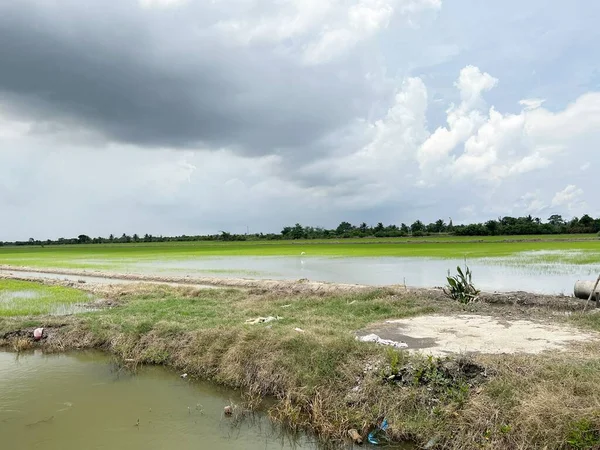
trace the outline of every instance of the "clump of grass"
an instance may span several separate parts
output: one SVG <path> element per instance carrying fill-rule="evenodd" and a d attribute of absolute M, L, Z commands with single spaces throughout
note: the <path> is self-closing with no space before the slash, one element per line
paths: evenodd
<path fill-rule="evenodd" d="M 457 267 L 457 275 L 451 277 L 448 273 L 447 279 L 448 285 L 443 290 L 446 296 L 453 300 L 460 302 L 458 303 L 467 304 L 476 300 L 480 292 L 474 285 L 472 282 L 472 273 L 469 267 L 467 265 L 464 272 L 458 265 Z"/>
<path fill-rule="evenodd" d="M 600 429 L 597 423 L 593 423 L 590 419 L 584 418 L 586 419 L 575 420 L 570 426 L 570 430 L 567 439 L 567 444 L 573 449 L 582 450 L 587 449 L 600 448 Z"/>
<path fill-rule="evenodd" d="M 32 340 L 24 337 L 19 337 L 12 341 L 12 347 L 14 351 L 18 353 L 24 351 L 31 349 L 33 345 Z"/>

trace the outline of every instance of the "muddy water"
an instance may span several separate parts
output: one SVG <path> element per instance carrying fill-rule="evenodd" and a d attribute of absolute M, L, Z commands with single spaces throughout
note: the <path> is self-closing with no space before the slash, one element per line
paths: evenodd
<path fill-rule="evenodd" d="M 316 445 L 306 437 L 290 437 L 275 431 L 266 417 L 254 417 L 237 425 L 231 420 L 222 416 L 223 406 L 238 399 L 235 393 L 217 389 L 211 385 L 192 382 L 164 369 L 156 367 L 144 368 L 135 376 L 116 369 L 105 355 L 97 353 L 45 356 L 38 353 L 19 356 L 11 353 L 0 352 L 0 448 L 14 450 L 148 449 L 166 450 L 207 449 L 213 450 L 316 449 Z"/>
<path fill-rule="evenodd" d="M 139 260 L 81 260 L 93 268 L 94 264 L 101 265 L 103 270 L 108 266 L 114 266 L 114 271 L 122 273 L 137 273 L 146 275 L 264 279 L 288 279 L 295 280 L 303 278 L 315 281 L 372 285 L 404 284 L 416 287 L 431 287 L 445 285 L 448 271 L 455 273 L 457 265 L 464 266 L 465 260 L 415 257 L 344 257 L 334 258 L 300 255 L 293 257 L 206 257 L 181 259 Z M 579 256 L 574 252 L 526 252 L 515 257 L 474 259 L 466 261 L 473 272 L 473 280 L 477 287 L 486 291 L 514 291 L 518 290 L 546 294 L 572 294 L 575 281 L 582 279 L 595 279 L 600 271 L 600 261 L 593 264 L 576 264 L 569 262 Z M 19 276 L 44 277 L 96 283 L 131 283 L 131 281 L 90 276 L 47 274 L 19 272 Z M 556 257 L 559 262 L 544 262 L 544 256 Z M 0 272 L 11 273 L 7 270 Z"/>
<path fill-rule="evenodd" d="M 295 279 L 306 278 L 312 281 L 318 281 L 375 285 L 405 284 L 409 286 L 420 287 L 441 286 L 445 284 L 448 271 L 455 273 L 457 264 L 464 268 L 465 260 L 448 259 L 387 257 L 335 258 L 298 256 L 299 257 L 245 257 L 203 258 L 129 263 L 125 269 L 134 272 L 151 274 L 256 278 L 285 279 Z M 559 263 L 547 263 L 514 259 L 478 259 L 467 261 L 474 274 L 472 279 L 478 288 L 488 291 L 511 291 L 520 290 L 537 293 L 558 294 L 571 294 L 576 280 L 583 279 L 595 279 L 600 270 L 600 264 L 583 265 Z"/>

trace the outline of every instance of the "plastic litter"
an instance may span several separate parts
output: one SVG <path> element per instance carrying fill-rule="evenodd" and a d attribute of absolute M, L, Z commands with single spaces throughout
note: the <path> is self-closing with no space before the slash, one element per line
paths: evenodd
<path fill-rule="evenodd" d="M 375 334 L 368 334 L 368 335 L 357 337 L 358 340 L 364 342 L 373 342 L 382 345 L 392 346 L 396 348 L 408 348 L 408 344 L 387 339 L 383 339 Z"/>
<path fill-rule="evenodd" d="M 34 340 L 38 341 L 39 340 L 43 337 L 43 334 L 44 328 L 36 328 L 33 333 Z"/>
<path fill-rule="evenodd" d="M 436 444 L 438 440 L 437 436 L 429 440 L 423 448 L 427 450 L 428 449 L 432 449 Z"/>
<path fill-rule="evenodd" d="M 348 430 L 348 432 L 349 437 L 353 440 L 353 442 L 359 445 L 361 445 L 363 441 L 362 442 L 362 438 L 356 429 L 352 429 Z"/>
<path fill-rule="evenodd" d="M 381 441 L 377 438 L 377 434 L 381 431 L 385 432 L 387 430 L 388 426 L 387 420 L 384 418 L 378 426 L 370 433 L 369 433 L 367 438 L 368 442 L 372 444 L 373 445 L 379 445 Z"/>
<path fill-rule="evenodd" d="M 302 329 L 297 327 L 296 329 L 295 327 L 295 331 L 303 333 L 306 331 Z"/>
<path fill-rule="evenodd" d="M 248 319 L 244 322 L 247 324 L 253 324 L 268 323 L 274 321 L 283 319 L 281 318 L 283 317 L 275 316 L 269 316 L 267 317 L 259 317 L 252 319 Z"/>

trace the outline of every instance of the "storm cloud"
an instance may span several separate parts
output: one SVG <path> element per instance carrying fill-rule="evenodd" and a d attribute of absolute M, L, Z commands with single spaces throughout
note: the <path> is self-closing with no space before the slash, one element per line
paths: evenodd
<path fill-rule="evenodd" d="M 371 58 L 354 56 L 324 66 L 309 64 L 295 57 L 294 42 L 272 42 L 258 39 L 240 43 L 226 28 L 226 14 L 207 2 L 188 3 L 167 11 L 146 8 L 134 1 L 110 2 L 93 0 L 88 2 L 24 0 L 19 2 L 4 2 L 0 7 L 0 89 L 5 103 L 18 112 L 44 118 L 77 120 L 105 135 L 107 139 L 147 146 L 196 147 L 200 145 L 231 147 L 248 154 L 268 154 L 280 149 L 304 147 L 369 109 L 376 92 L 364 75 Z M 230 11 L 236 8 L 236 2 L 231 2 Z"/>
<path fill-rule="evenodd" d="M 552 5 L 540 0 L 480 5 L 467 0 L 291 0 L 283 3 L 264 0 L 86 0 L 0 0 L 0 240 L 53 237 L 82 234 L 139 233 L 163 234 L 270 231 L 298 222 L 318 226 L 336 226 L 341 220 L 396 223 L 452 217 L 455 222 L 493 218 L 501 215 L 600 214 L 594 195 L 600 188 L 600 181 L 591 175 L 600 168 L 600 66 L 594 46 L 600 37 L 596 21 L 600 6 L 591 0 Z"/>

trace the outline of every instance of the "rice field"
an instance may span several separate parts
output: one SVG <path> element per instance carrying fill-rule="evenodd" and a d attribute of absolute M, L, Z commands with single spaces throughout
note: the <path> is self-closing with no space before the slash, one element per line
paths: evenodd
<path fill-rule="evenodd" d="M 64 315 L 77 312 L 81 309 L 80 305 L 90 301 L 90 297 L 85 292 L 78 290 L 60 286 L 50 286 L 32 282 L 4 279 L 0 279 L 0 317 L 21 316 L 29 316 L 49 314 L 52 315 Z"/>
<path fill-rule="evenodd" d="M 0 264 L 45 267 L 115 269 L 123 262 L 211 257 L 246 256 L 295 256 L 299 255 L 329 257 L 410 257 L 463 259 L 520 257 L 524 262 L 529 257 L 539 262 L 582 264 L 600 263 L 600 239 L 592 234 L 572 236 L 511 236 L 472 238 L 447 236 L 418 238 L 323 240 L 220 242 L 185 242 L 46 246 L 0 247 Z"/>
<path fill-rule="evenodd" d="M 482 289 L 494 291 L 524 290 L 529 292 L 559 294 L 572 292 L 574 282 L 580 279 L 595 278 L 600 271 L 600 238 L 590 235 L 578 236 L 525 236 L 474 238 L 445 236 L 420 238 L 276 241 L 218 242 L 187 242 L 8 247 L 0 247 L 0 265 L 23 266 L 38 268 L 76 269 L 159 275 L 277 279 L 309 279 L 315 281 L 376 285 L 405 284 L 410 286 L 427 287 L 444 285 L 447 273 L 467 263 L 474 271 L 476 281 Z"/>

